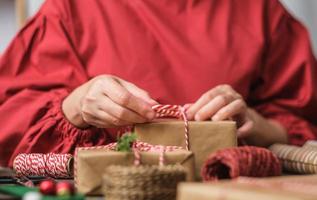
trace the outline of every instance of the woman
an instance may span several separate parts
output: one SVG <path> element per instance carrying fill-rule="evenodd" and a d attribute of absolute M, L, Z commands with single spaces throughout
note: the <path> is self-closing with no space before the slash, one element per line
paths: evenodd
<path fill-rule="evenodd" d="M 112 141 L 116 136 L 110 133 L 110 128 L 145 122 L 153 119 L 155 113 L 150 107 L 158 103 L 186 105 L 188 118 L 192 120 L 220 120 L 232 118 L 238 122 L 239 129 L 238 136 L 247 140 L 251 144 L 265 146 L 277 142 L 301 145 L 307 140 L 316 138 L 317 99 L 316 62 L 311 51 L 307 32 L 299 23 L 290 16 L 277 0 L 225 0 L 221 1 L 201 0 L 165 0 L 161 1 L 147 0 L 116 0 L 102 1 L 68 0 L 58 1 L 48 0 L 33 19 L 18 33 L 0 61 L 0 114 L 2 118 L 0 140 L 0 164 L 10 166 L 15 156 L 22 152 L 72 152 L 76 146 L 101 145 Z"/>

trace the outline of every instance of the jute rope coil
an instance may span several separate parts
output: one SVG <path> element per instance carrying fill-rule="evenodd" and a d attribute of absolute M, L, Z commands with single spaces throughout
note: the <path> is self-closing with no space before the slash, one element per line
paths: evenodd
<path fill-rule="evenodd" d="M 184 168 L 179 165 L 153 166 L 144 165 L 136 166 L 118 166 L 110 166 L 107 168 L 103 178 L 104 179 L 103 186 L 104 192 L 107 200 L 172 200 L 176 200 L 176 192 L 177 184 L 182 181 L 185 181 L 186 177 L 186 173 Z"/>

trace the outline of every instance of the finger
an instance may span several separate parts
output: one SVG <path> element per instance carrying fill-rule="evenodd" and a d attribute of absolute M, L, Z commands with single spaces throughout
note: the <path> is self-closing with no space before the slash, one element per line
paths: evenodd
<path fill-rule="evenodd" d="M 93 122 L 91 123 L 90 124 L 90 125 L 95 127 L 98 128 L 117 128 L 117 126 L 112 125 L 99 122 Z"/>
<path fill-rule="evenodd" d="M 227 97 L 223 95 L 219 95 L 217 96 L 204 106 L 198 111 L 194 118 L 195 118 L 196 121 L 201 121 L 209 119 L 223 107 L 227 105 L 229 101 Z"/>
<path fill-rule="evenodd" d="M 182 107 L 186 110 L 187 110 L 194 104 L 190 103 L 187 103 L 189 104 L 186 104 Z"/>
<path fill-rule="evenodd" d="M 152 109 L 150 104 L 147 103 L 143 100 L 137 97 L 132 94 L 125 88 L 121 85 L 116 80 L 108 78 L 109 79 L 103 79 L 104 81 L 104 86 L 103 88 L 104 94 L 108 96 L 111 100 L 120 105 L 129 109 L 150 120 L 151 120 L 155 117 L 155 113 Z"/>
<path fill-rule="evenodd" d="M 112 124 L 102 121 L 98 120 L 92 120 L 90 123 L 90 125 L 98 128 L 116 128 L 119 127 Z"/>
<path fill-rule="evenodd" d="M 248 120 L 238 129 L 237 134 L 239 138 L 243 138 L 247 136 L 248 136 L 254 125 L 254 122 L 252 120 Z"/>
<path fill-rule="evenodd" d="M 224 93 L 231 94 L 235 99 L 239 99 L 243 97 L 233 89 L 231 85 L 225 84 L 221 85 L 220 85 L 214 88 L 220 92 L 218 93 L 221 93 L 226 94 Z"/>
<path fill-rule="evenodd" d="M 80 110 L 81 108 L 81 113 L 83 114 L 87 114 L 94 115 L 98 110 L 97 103 L 98 97 L 97 97 L 93 95 L 86 95 L 81 101 L 80 106 L 81 106 Z"/>
<path fill-rule="evenodd" d="M 233 101 L 219 110 L 220 111 L 217 111 L 212 118 L 213 121 L 219 121 L 227 119 L 229 119 L 229 118 L 242 113 L 245 113 L 246 109 L 246 105 L 244 101 L 241 99 L 237 99 Z"/>
<path fill-rule="evenodd" d="M 111 100 L 107 97 L 104 96 L 100 99 L 99 108 L 103 114 L 103 112 L 104 112 L 109 114 L 120 120 L 128 122 L 133 124 L 138 123 L 143 123 L 148 121 L 147 119 L 132 111 L 122 106 L 117 104 Z"/>
<path fill-rule="evenodd" d="M 111 128 L 121 126 L 131 125 L 131 123 L 123 120 L 121 120 L 109 114 L 102 111 L 99 111 L 98 113 L 94 115 L 88 114 L 83 115 L 83 119 L 88 123 L 99 128 Z"/>
<path fill-rule="evenodd" d="M 120 78 L 120 83 L 131 93 L 135 96 L 143 100 L 152 106 L 158 104 L 158 102 L 151 98 L 149 94 L 144 90 L 131 83 L 125 81 L 121 79 Z"/>
<path fill-rule="evenodd" d="M 193 104 L 190 107 L 187 111 L 186 113 L 189 120 L 195 119 L 194 118 L 195 114 L 204 106 L 209 102 L 213 100 L 219 93 L 217 89 L 212 89 L 212 90 L 204 94 Z"/>

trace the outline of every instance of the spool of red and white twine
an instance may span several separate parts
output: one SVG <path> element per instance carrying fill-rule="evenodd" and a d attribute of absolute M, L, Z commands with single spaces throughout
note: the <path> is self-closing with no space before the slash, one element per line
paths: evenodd
<path fill-rule="evenodd" d="M 73 156 L 70 154 L 57 154 L 51 153 L 47 154 L 35 153 L 30 154 L 19 154 L 15 159 L 13 165 L 17 177 L 25 177 L 38 176 L 58 178 L 67 178 L 72 177 L 72 168 Z"/>
<path fill-rule="evenodd" d="M 189 129 L 188 120 L 186 114 L 186 110 L 183 106 L 177 105 L 163 105 L 160 104 L 152 106 L 152 108 L 156 113 L 156 118 L 162 118 L 171 117 L 181 119 L 184 121 L 184 130 L 185 142 L 186 150 L 189 150 Z"/>

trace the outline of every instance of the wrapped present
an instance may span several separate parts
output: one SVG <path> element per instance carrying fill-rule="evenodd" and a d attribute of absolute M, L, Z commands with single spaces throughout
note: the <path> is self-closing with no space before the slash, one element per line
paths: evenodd
<path fill-rule="evenodd" d="M 317 173 L 317 152 L 315 148 L 307 147 L 300 147 L 289 145 L 279 144 L 275 144 L 270 147 L 270 149 L 280 160 L 282 164 L 282 166 L 285 171 L 298 173 L 303 174 L 312 174 Z"/>
<path fill-rule="evenodd" d="M 169 145 L 182 146 L 183 148 L 187 148 L 195 154 L 195 172 L 197 179 L 201 179 L 200 175 L 200 171 L 202 166 L 208 155 L 220 149 L 237 146 L 236 123 L 232 121 L 226 121 L 216 122 L 208 121 L 198 122 L 190 121 L 189 120 L 187 130 L 184 121 L 169 120 L 169 121 L 156 122 L 143 124 L 137 124 L 134 129 L 137 135 L 137 139 L 151 144 L 158 145 Z M 186 129 L 188 133 L 186 136 Z"/>
<path fill-rule="evenodd" d="M 317 199 L 317 176 L 286 176 L 288 177 L 268 178 L 246 178 L 242 177 L 232 181 L 221 181 L 217 183 L 183 183 L 179 184 L 177 194 L 177 200 L 190 200 L 195 199 L 204 200 L 208 200 L 212 199 L 217 200 L 243 200 L 247 199 L 268 200 L 266 199 L 275 200 L 310 200 Z"/>
<path fill-rule="evenodd" d="M 128 152 L 121 152 L 105 150 L 104 148 L 100 147 L 96 148 L 77 148 L 76 153 L 75 159 L 74 172 L 75 184 L 79 192 L 84 194 L 95 195 L 102 195 L 102 176 L 108 166 L 115 165 L 129 166 L 134 164 L 135 160 L 135 156 L 134 153 Z M 178 164 L 183 165 L 187 173 L 186 180 L 190 181 L 194 179 L 194 158 L 193 153 L 185 150 L 175 150 L 177 151 L 165 152 L 164 155 L 164 165 L 174 164 Z M 140 156 L 140 162 L 145 165 L 156 165 L 159 163 L 160 157 L 162 154 L 158 152 L 139 152 Z"/>

